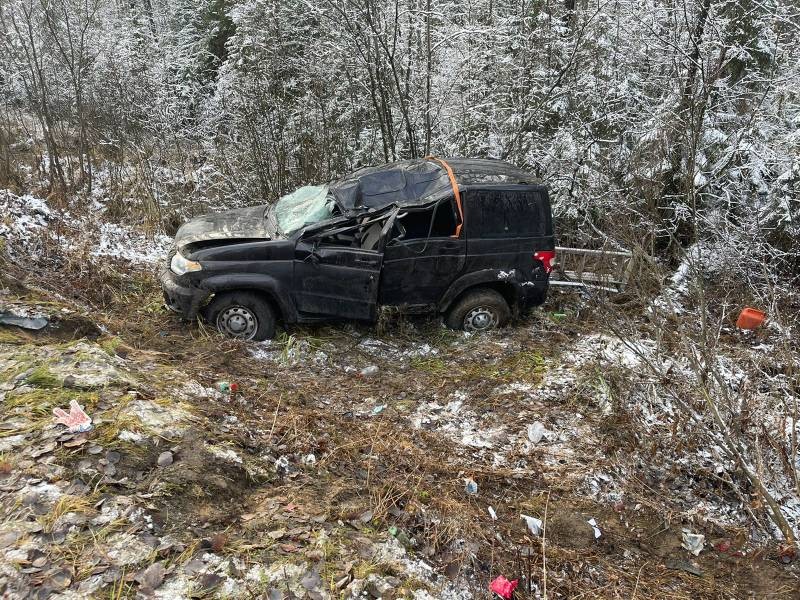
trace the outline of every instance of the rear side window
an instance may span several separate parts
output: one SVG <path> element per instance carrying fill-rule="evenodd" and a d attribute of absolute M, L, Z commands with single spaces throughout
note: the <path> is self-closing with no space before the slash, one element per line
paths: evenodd
<path fill-rule="evenodd" d="M 472 190 L 468 193 L 465 220 L 469 236 L 484 238 L 525 237 L 544 235 L 547 217 L 544 213 L 544 204 L 541 191 L 535 190 L 504 190 Z"/>

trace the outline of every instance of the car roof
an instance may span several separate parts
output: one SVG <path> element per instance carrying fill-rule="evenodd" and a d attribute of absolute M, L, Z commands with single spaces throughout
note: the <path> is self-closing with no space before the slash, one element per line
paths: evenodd
<path fill-rule="evenodd" d="M 363 168 L 330 184 L 329 189 L 342 213 L 349 214 L 383 208 L 390 205 L 407 206 L 426 204 L 450 193 L 452 185 L 449 175 L 441 160 L 449 166 L 459 187 L 480 184 L 498 184 L 515 185 L 536 183 L 535 176 L 507 162 L 495 159 L 478 159 L 456 158 L 439 159 L 427 158 L 398 161 L 382 165 Z"/>

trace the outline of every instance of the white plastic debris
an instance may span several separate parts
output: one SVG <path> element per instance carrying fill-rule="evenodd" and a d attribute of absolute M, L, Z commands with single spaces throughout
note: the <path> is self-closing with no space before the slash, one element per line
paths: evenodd
<path fill-rule="evenodd" d="M 310 453 L 303 457 L 302 461 L 304 465 L 311 466 L 315 465 L 316 463 L 316 456 L 312 453 Z"/>
<path fill-rule="evenodd" d="M 526 523 L 528 528 L 532 534 L 536 536 L 540 536 L 542 532 L 543 527 L 543 523 L 540 519 L 522 514 L 519 515 Z"/>
<path fill-rule="evenodd" d="M 686 549 L 695 556 L 698 556 L 703 549 L 704 546 L 705 536 L 701 534 L 696 534 L 685 528 L 682 531 L 682 547 Z"/>
<path fill-rule="evenodd" d="M 538 444 L 546 435 L 548 433 L 544 426 L 541 422 L 537 421 L 532 424 L 528 425 L 527 430 L 527 436 L 531 443 Z"/>
<path fill-rule="evenodd" d="M 280 474 L 288 473 L 289 469 L 289 459 L 285 456 L 279 456 L 275 461 L 275 471 Z"/>
<path fill-rule="evenodd" d="M 594 518 L 590 518 L 587 522 L 592 528 L 593 530 L 595 539 L 600 538 L 602 534 L 599 528 L 595 519 Z"/>
<path fill-rule="evenodd" d="M 364 368 L 359 372 L 362 377 L 372 377 L 378 374 L 379 370 L 379 367 L 375 365 L 371 365 Z"/>
<path fill-rule="evenodd" d="M 478 485 L 473 479 L 469 478 L 464 478 L 465 488 L 465 492 L 469 495 L 476 495 L 478 491 Z"/>
<path fill-rule="evenodd" d="M 489 506 L 488 508 L 488 512 L 492 520 L 497 520 L 497 516 L 495 511 L 492 506 Z"/>

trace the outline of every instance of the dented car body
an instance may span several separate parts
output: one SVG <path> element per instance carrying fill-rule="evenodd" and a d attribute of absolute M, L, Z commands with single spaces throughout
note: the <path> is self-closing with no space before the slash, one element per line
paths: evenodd
<path fill-rule="evenodd" d="M 555 247 L 551 211 L 546 188 L 533 182 L 532 175 L 499 160 L 430 158 L 404 161 L 363 169 L 326 186 L 308 186 L 280 199 L 274 206 L 262 205 L 203 216 L 185 223 L 176 233 L 175 248 L 160 278 L 167 305 L 190 321 L 201 313 L 227 335 L 260 340 L 273 336 L 276 320 L 291 324 L 336 319 L 375 320 L 379 305 L 397 306 L 408 312 L 439 312 L 451 327 L 477 330 L 502 325 L 513 311 L 544 302 Z"/>

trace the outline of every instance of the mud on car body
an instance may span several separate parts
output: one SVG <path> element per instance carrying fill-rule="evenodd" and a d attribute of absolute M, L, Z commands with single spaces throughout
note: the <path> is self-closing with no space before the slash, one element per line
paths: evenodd
<path fill-rule="evenodd" d="M 546 187 L 533 183 L 535 177 L 502 161 L 486 159 L 427 159 L 402 161 L 366 168 L 325 186 L 306 186 L 280 199 L 274 206 L 263 205 L 202 216 L 185 223 L 176 233 L 175 246 L 160 277 L 167 305 L 190 321 L 201 315 L 229 336 L 260 340 L 273 337 L 278 320 L 286 324 L 342 319 L 375 321 L 379 305 L 397 306 L 408 312 L 439 312 L 449 327 L 481 331 L 505 324 L 513 311 L 544 302 L 555 245 L 551 211 Z"/>

